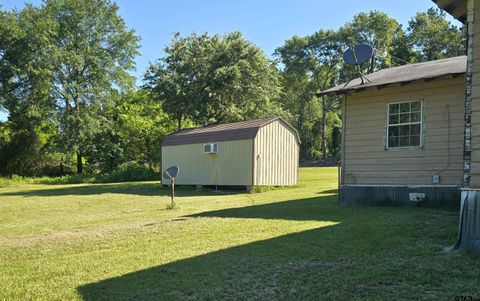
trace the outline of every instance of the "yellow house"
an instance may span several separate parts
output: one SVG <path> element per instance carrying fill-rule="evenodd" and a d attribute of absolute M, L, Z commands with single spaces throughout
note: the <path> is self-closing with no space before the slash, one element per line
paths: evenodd
<path fill-rule="evenodd" d="M 384 69 L 366 76 L 366 82 L 357 79 L 322 92 L 321 94 L 334 93 L 342 95 L 343 125 L 340 188 L 340 200 L 342 204 L 353 204 L 367 202 L 377 203 L 382 202 L 404 204 L 414 201 L 428 200 L 434 202 L 445 202 L 458 203 L 460 198 L 460 188 L 463 183 L 463 142 L 466 56 Z"/>
<path fill-rule="evenodd" d="M 178 131 L 166 137 L 162 142 L 162 168 L 166 169 L 170 166 L 178 166 L 180 171 L 175 180 L 175 184 L 186 185 L 227 186 L 282 186 L 298 184 L 299 150 L 300 139 L 297 131 L 281 118 L 271 118 L 216 125 L 200 128 L 191 128 Z"/>

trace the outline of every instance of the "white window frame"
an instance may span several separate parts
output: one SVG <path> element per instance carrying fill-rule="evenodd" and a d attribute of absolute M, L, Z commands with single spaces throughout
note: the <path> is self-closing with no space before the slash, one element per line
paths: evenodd
<path fill-rule="evenodd" d="M 413 99 L 411 100 L 407 100 L 391 102 L 387 104 L 386 109 L 386 122 L 385 143 L 385 150 L 416 150 L 424 148 L 424 99 Z M 413 124 L 420 124 L 420 142 L 418 146 L 403 146 L 389 147 L 389 130 L 390 126 L 395 126 L 410 125 Z M 408 102 L 410 103 L 415 102 L 420 102 L 420 122 L 410 122 L 406 123 L 390 124 L 390 105 L 406 103 Z"/>

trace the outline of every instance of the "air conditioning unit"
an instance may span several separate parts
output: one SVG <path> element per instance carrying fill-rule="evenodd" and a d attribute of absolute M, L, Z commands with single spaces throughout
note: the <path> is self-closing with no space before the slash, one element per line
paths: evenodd
<path fill-rule="evenodd" d="M 214 154 L 218 153 L 218 145 L 217 143 L 214 143 L 210 144 L 204 144 L 204 153 L 207 153 Z"/>

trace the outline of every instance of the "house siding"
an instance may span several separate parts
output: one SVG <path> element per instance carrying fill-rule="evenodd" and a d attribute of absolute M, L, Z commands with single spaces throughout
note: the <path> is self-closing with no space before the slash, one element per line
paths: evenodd
<path fill-rule="evenodd" d="M 214 185 L 225 186 L 236 185 L 247 186 L 252 185 L 252 153 L 253 139 L 229 141 L 218 142 L 218 154 L 210 154 L 204 153 L 203 149 L 204 143 L 168 146 L 162 146 L 162 170 L 174 165 L 179 167 L 180 171 L 175 181 L 176 184 L 183 185 Z M 166 184 L 170 183 L 167 179 L 162 181 Z"/>
<path fill-rule="evenodd" d="M 297 133 L 281 120 L 276 120 L 260 128 L 255 139 L 254 154 L 255 152 L 254 173 L 254 185 L 279 186 L 298 184 L 299 145 L 297 138 Z"/>
<path fill-rule="evenodd" d="M 463 180 L 463 148 L 465 80 L 463 76 L 452 79 L 439 79 L 427 82 L 419 81 L 403 86 L 399 85 L 380 89 L 372 88 L 345 96 L 343 106 L 344 121 L 342 171 L 342 184 L 349 185 L 432 185 L 432 175 L 441 175 L 440 185 L 461 185 Z M 385 150 L 385 145 L 387 110 L 387 103 L 423 99 L 423 148 Z M 450 138 L 448 139 L 449 128 L 448 112 L 450 116 Z"/>

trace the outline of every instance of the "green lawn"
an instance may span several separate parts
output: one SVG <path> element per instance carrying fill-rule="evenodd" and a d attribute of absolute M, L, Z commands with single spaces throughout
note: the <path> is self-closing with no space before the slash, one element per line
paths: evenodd
<path fill-rule="evenodd" d="M 458 221 L 457 212 L 423 208 L 341 207 L 337 205 L 336 184 L 337 173 L 335 168 L 303 168 L 301 172 L 301 185 L 296 188 L 275 190 L 256 194 L 205 192 L 198 193 L 192 190 L 178 190 L 177 210 L 166 210 L 169 200 L 165 190 L 154 182 L 113 184 L 64 185 L 23 185 L 0 188 L 0 299 L 70 300 L 74 299 L 93 300 L 175 300 L 220 299 L 249 300 L 305 299 L 310 300 L 453 300 L 458 295 L 469 295 L 480 299 L 480 258 L 473 255 L 442 251 L 455 242 Z"/>

